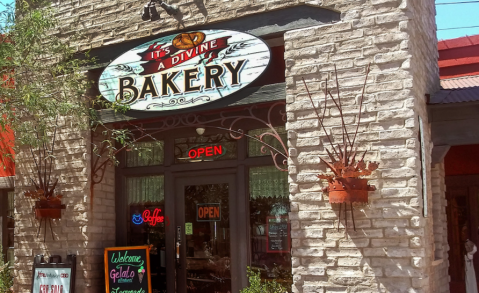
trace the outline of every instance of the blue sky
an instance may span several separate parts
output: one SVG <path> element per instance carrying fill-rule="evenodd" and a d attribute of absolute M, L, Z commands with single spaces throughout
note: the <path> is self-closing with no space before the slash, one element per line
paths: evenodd
<path fill-rule="evenodd" d="M 475 3 L 444 5 L 436 5 L 437 13 L 436 17 L 438 30 L 438 39 L 448 39 L 471 35 L 479 34 L 479 20 L 478 14 L 479 10 L 479 2 Z M 471 2 L 475 0 L 436 0 L 436 4 L 444 3 Z M 14 0 L 0 0 L 0 11 L 3 10 L 5 4 L 10 4 L 14 2 Z M 478 26 L 477 28 L 463 29 L 439 30 L 446 28 L 469 27 L 472 26 Z"/>
<path fill-rule="evenodd" d="M 436 18 L 438 31 L 438 39 L 448 39 L 460 37 L 468 35 L 474 35 L 479 34 L 479 19 L 478 15 L 479 9 L 479 2 L 464 4 L 438 5 L 437 4 L 444 3 L 471 2 L 475 0 L 436 0 L 436 5 L 437 14 Z M 439 30 L 446 28 L 465 27 L 469 27 L 471 26 L 478 26 L 475 28 L 465 29 Z"/>
<path fill-rule="evenodd" d="M 9 5 L 13 5 L 14 1 L 15 0 L 0 0 L 0 13 L 5 10 L 6 6 Z M 1 15 L 0 16 L 0 28 L 4 23 L 4 21 Z"/>
<path fill-rule="evenodd" d="M 13 0 L 0 0 L 0 11 L 1 11 L 6 7 L 3 5 L 9 5 L 13 3 L 15 1 Z"/>

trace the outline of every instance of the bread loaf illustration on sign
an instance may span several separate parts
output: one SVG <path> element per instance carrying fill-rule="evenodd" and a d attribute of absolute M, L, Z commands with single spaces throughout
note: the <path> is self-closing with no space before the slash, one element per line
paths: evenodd
<path fill-rule="evenodd" d="M 266 43 L 262 40 L 250 34 L 236 31 L 217 30 L 200 30 L 177 32 L 173 34 L 148 41 L 124 53 L 109 64 L 104 70 L 98 83 L 102 96 L 109 101 L 129 105 L 131 110 L 150 111 L 163 111 L 176 110 L 203 105 L 225 98 L 247 86 L 264 73 L 271 60 L 271 52 Z M 141 223 L 140 216 L 135 216 L 134 222 Z"/>
<path fill-rule="evenodd" d="M 173 39 L 172 44 L 175 48 L 182 50 L 187 50 L 193 48 L 197 46 L 203 42 L 205 38 L 205 34 L 201 32 L 194 32 L 190 33 L 182 33 L 178 35 Z"/>

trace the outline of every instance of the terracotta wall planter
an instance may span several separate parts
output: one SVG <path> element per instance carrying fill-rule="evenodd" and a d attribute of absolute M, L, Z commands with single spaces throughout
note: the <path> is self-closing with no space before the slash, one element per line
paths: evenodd
<path fill-rule="evenodd" d="M 48 218 L 51 219 L 60 219 L 61 217 L 61 210 L 66 208 L 66 206 L 60 203 L 62 202 L 58 201 L 47 201 L 41 200 L 43 201 L 37 201 L 36 200 L 34 209 L 35 213 L 35 218 L 38 219 Z"/>
<path fill-rule="evenodd" d="M 368 184 L 368 179 L 352 178 L 337 178 L 328 183 L 328 187 L 324 191 L 329 193 L 329 202 L 332 203 L 355 203 L 353 202 L 368 203 L 368 192 L 377 190 L 375 187 Z"/>

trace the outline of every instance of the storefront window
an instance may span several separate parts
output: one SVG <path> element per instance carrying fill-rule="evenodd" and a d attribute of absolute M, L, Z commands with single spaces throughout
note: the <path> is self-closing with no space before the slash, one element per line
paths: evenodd
<path fill-rule="evenodd" d="M 118 168 L 118 178 L 125 178 L 125 188 L 119 191 L 119 200 L 126 205 L 125 212 L 119 214 L 119 225 L 126 225 L 126 231 L 119 231 L 119 244 L 127 246 L 151 245 L 150 258 L 152 278 L 152 292 L 165 292 L 181 279 L 181 285 L 176 290 L 191 293 L 226 293 L 236 291 L 245 286 L 246 265 L 260 270 L 263 281 L 274 280 L 291 289 L 291 243 L 287 173 L 270 166 L 256 167 L 267 161 L 261 150 L 261 144 L 254 141 L 234 140 L 229 133 L 211 134 L 207 132 L 202 135 L 169 139 L 165 140 L 165 148 L 173 153 L 164 153 L 163 144 L 157 148 L 155 142 L 143 143 L 143 150 L 148 150 L 149 155 L 143 160 L 140 151 L 129 151 L 126 157 L 125 168 Z M 239 157 L 242 165 L 248 168 L 250 176 L 234 176 L 234 167 Z M 265 138 L 266 142 L 279 149 L 284 148 L 273 138 Z M 174 164 L 163 164 L 163 157 L 173 155 L 174 150 Z M 242 243 L 231 242 L 231 235 L 238 237 L 237 233 L 241 233 Z M 268 129 L 249 131 L 249 135 L 260 135 Z M 203 163 L 192 164 L 207 161 L 232 160 L 216 164 Z M 244 213 L 250 211 L 250 221 L 245 221 Z M 237 250 L 250 251 L 251 255 L 239 254 Z M 171 210 L 165 211 L 165 202 L 172 206 Z M 250 226 L 250 238 L 243 234 Z M 285 137 L 284 126 L 277 130 Z M 163 165 L 155 168 L 140 168 L 159 164 Z M 231 270 L 241 275 L 231 277 Z M 140 167 L 131 170 L 127 167 Z M 231 214 L 230 207 L 236 210 Z M 237 188 L 241 185 L 247 188 Z M 251 248 L 244 247 L 243 243 Z"/>
<path fill-rule="evenodd" d="M 128 246 L 151 245 L 150 256 L 150 266 L 152 278 L 152 288 L 158 292 L 163 292 L 166 288 L 166 270 L 165 237 L 165 226 L 168 225 L 169 220 L 164 213 L 165 204 L 164 195 L 164 176 L 150 176 L 146 177 L 131 177 L 126 179 L 127 193 L 127 198 L 129 215 L 127 219 L 128 235 Z"/>
<path fill-rule="evenodd" d="M 146 204 L 164 202 L 164 176 L 148 176 L 146 177 L 133 177 L 127 178 L 127 192 L 128 204 L 132 205 L 137 204 Z"/>
<path fill-rule="evenodd" d="M 217 134 L 209 136 L 205 135 L 186 138 L 175 139 L 175 157 L 176 163 L 200 162 L 209 161 L 213 161 L 235 159 L 237 158 L 237 141 L 231 138 L 229 134 Z"/>
<path fill-rule="evenodd" d="M 251 266 L 260 270 L 263 281 L 274 279 L 289 289 L 292 283 L 290 242 L 291 238 L 288 214 L 290 210 L 287 175 L 287 173 L 279 171 L 273 166 L 250 168 L 249 177 L 250 203 L 251 259 Z"/>
<path fill-rule="evenodd" d="M 253 139 L 249 138 L 248 141 L 248 156 L 251 157 L 267 156 L 271 154 L 268 152 L 262 152 L 261 148 L 265 145 Z M 275 138 L 269 135 L 265 135 L 262 140 L 267 144 L 268 144 L 280 151 L 283 151 L 284 149 L 280 142 Z M 262 134 L 267 133 L 271 133 L 271 129 L 257 129 L 248 131 L 248 135 L 251 136 L 256 137 Z M 284 126 L 280 127 L 275 127 L 275 131 L 276 130 L 280 136 L 282 141 L 286 144 L 287 138 L 287 133 Z"/>
<path fill-rule="evenodd" d="M 135 149 L 130 151 L 126 152 L 126 167 L 136 167 L 147 166 L 162 165 L 164 160 L 164 141 L 153 141 L 151 142 L 141 142 L 136 144 Z"/>

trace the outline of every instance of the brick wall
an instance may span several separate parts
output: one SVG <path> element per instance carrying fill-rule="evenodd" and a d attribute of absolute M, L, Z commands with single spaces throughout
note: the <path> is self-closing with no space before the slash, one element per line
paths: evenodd
<path fill-rule="evenodd" d="M 139 0 L 120 0 L 99 2 L 95 0 L 57 0 L 54 4 L 59 10 L 58 17 L 62 23 L 62 27 L 55 32 L 67 40 L 74 31 L 80 31 L 86 36 L 77 45 L 80 50 L 84 50 L 106 46 L 144 37 L 205 24 L 230 20 L 235 18 L 293 6 L 307 2 L 317 6 L 321 6 L 321 1 L 291 0 L 273 0 L 259 1 L 231 0 L 227 1 L 219 0 L 171 0 L 166 3 L 177 5 L 181 11 L 176 17 L 168 16 L 162 9 L 158 9 L 162 20 L 156 22 L 142 21 L 139 14 L 147 1 Z M 323 1 L 325 7 L 339 10 L 354 6 L 354 1 L 335 1 Z"/>
<path fill-rule="evenodd" d="M 100 183 L 94 185 L 93 194 L 89 193 L 90 196 L 89 205 L 92 199 L 93 207 L 89 216 L 89 223 L 83 227 L 83 231 L 88 235 L 88 240 L 85 246 L 89 248 L 91 253 L 84 259 L 83 266 L 85 282 L 84 282 L 86 289 L 82 288 L 80 292 L 104 292 L 104 248 L 109 247 L 114 247 L 116 242 L 115 233 L 116 223 L 115 200 L 115 166 L 111 163 L 107 163 L 104 176 Z M 101 134 L 101 129 L 98 128 L 92 139 L 93 143 L 99 145 L 104 137 Z M 101 176 L 101 172 L 97 172 L 97 176 Z M 99 162 L 104 162 L 104 156 Z M 99 177 L 94 177 L 95 180 L 99 180 Z M 98 156 L 93 153 L 93 157 Z M 90 158 L 89 162 L 93 161 Z"/>
<path fill-rule="evenodd" d="M 91 145 L 90 132 L 80 131 L 71 128 L 71 121 L 62 119 L 58 133 L 58 138 L 54 154 L 56 158 L 52 178 L 59 178 L 58 189 L 64 196 L 62 202 L 67 205 L 60 220 L 52 220 L 54 241 L 48 225 L 46 232 L 46 241 L 43 242 L 44 228 L 44 222 L 39 237 L 36 237 L 39 221 L 35 219 L 32 212 L 33 200 L 24 197 L 23 192 L 30 189 L 32 185 L 29 178 L 33 173 L 33 161 L 28 149 L 23 148 L 16 158 L 15 197 L 15 218 L 16 222 L 15 233 L 15 292 L 31 292 L 31 273 L 33 262 L 33 257 L 38 254 L 44 254 L 47 261 L 50 255 L 60 255 L 65 259 L 67 254 L 77 254 L 76 292 L 104 292 L 103 247 L 114 246 L 114 217 L 115 219 L 113 186 L 114 179 L 112 166 L 107 170 L 104 181 L 95 187 L 94 210 L 90 205 L 90 175 Z"/>
<path fill-rule="evenodd" d="M 448 268 L 449 270 L 448 253 L 449 249 L 447 237 L 447 223 L 446 204 L 447 206 L 446 193 L 445 176 L 444 163 L 434 165 L 431 171 L 432 171 L 432 209 L 434 237 L 434 259 L 430 274 L 431 292 L 435 292 L 440 293 L 449 292 L 449 285 Z"/>

